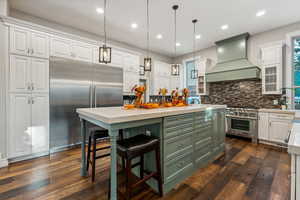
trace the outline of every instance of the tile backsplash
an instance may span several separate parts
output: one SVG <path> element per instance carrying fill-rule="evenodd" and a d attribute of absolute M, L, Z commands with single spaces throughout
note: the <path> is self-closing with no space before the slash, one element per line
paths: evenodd
<path fill-rule="evenodd" d="M 282 95 L 262 95 L 262 84 L 261 80 L 239 80 L 235 81 L 226 81 L 222 82 L 210 83 L 209 88 L 209 95 L 200 97 L 203 104 L 225 104 L 229 107 L 238 107 L 261 108 L 278 108 L 278 105 L 273 105 L 273 100 L 279 100 Z"/>

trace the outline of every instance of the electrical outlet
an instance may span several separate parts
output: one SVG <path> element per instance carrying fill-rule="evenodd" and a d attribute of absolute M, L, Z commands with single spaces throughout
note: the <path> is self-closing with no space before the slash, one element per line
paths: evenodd
<path fill-rule="evenodd" d="M 273 100 L 273 105 L 278 105 L 278 100 Z"/>
<path fill-rule="evenodd" d="M 151 136 L 151 131 L 147 130 L 146 129 L 146 134 L 147 136 Z"/>

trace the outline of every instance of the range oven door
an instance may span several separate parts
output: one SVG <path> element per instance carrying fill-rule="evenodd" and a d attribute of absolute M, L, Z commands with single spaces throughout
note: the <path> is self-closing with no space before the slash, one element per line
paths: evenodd
<path fill-rule="evenodd" d="M 228 130 L 227 134 L 239 135 L 248 137 L 252 137 L 254 129 L 255 124 L 254 123 L 252 119 L 238 118 L 230 117 L 226 117 Z"/>

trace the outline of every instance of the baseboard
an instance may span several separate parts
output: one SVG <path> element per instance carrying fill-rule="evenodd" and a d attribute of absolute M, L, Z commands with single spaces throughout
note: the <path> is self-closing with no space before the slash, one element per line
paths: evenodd
<path fill-rule="evenodd" d="M 0 159 L 0 168 L 7 167 L 8 165 L 8 160 L 6 159 Z"/>

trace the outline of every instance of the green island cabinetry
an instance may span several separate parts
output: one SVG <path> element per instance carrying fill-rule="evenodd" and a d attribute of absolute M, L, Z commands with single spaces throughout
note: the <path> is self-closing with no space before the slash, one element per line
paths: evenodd
<path fill-rule="evenodd" d="M 165 117 L 162 118 L 162 123 L 154 125 L 147 126 L 139 129 L 135 129 L 130 135 L 138 134 L 142 132 L 141 129 L 149 131 L 160 138 L 161 142 L 162 166 L 163 174 L 163 188 L 164 194 L 168 193 L 170 190 L 190 176 L 197 170 L 206 166 L 213 161 L 222 153 L 225 151 L 225 109 L 212 109 L 203 111 Z M 149 170 L 155 170 L 155 158 L 154 153 L 149 153 L 145 158 L 145 168 Z M 155 190 L 157 190 L 157 182 L 151 179 L 147 183 Z M 137 176 L 139 173 L 139 169 L 137 168 L 133 171 Z"/>

